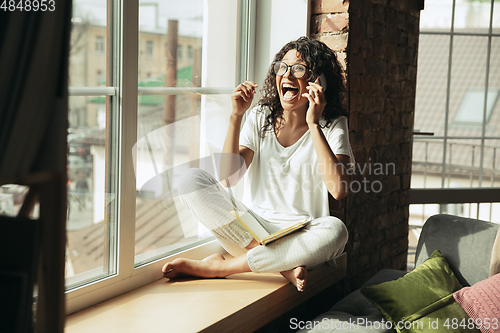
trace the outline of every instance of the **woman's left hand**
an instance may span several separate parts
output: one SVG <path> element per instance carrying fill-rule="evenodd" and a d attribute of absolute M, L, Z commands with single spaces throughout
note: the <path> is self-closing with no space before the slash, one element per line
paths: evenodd
<path fill-rule="evenodd" d="M 303 94 L 304 97 L 308 98 L 309 102 L 309 107 L 306 114 L 306 121 L 308 125 L 318 124 L 323 111 L 326 105 L 326 100 L 323 87 L 321 86 L 318 78 L 315 82 L 309 82 L 309 86 L 307 87 L 308 93 Z"/>

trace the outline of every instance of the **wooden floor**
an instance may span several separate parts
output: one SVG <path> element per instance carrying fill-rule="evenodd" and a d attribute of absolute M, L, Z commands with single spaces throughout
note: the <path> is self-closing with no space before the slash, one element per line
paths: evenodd
<path fill-rule="evenodd" d="M 269 273 L 248 273 L 236 274 L 223 279 L 191 279 L 173 282 L 163 279 L 74 314 L 67 317 L 65 333 L 89 332 L 96 333 L 104 332 L 108 333 L 115 332 L 125 333 L 132 332 L 252 332 L 295 307 L 345 277 L 346 267 L 346 254 L 337 259 L 337 268 L 325 265 L 308 273 L 306 292 L 300 292 L 279 274 Z"/>

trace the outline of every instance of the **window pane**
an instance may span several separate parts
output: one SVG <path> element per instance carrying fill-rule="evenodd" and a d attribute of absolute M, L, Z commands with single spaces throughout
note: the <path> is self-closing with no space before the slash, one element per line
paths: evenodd
<path fill-rule="evenodd" d="M 482 95 L 484 101 L 486 73 L 487 68 L 486 64 L 487 58 L 488 38 L 475 36 L 455 36 L 453 42 L 452 66 L 450 86 L 450 90 L 449 117 L 448 116 L 449 130 L 448 135 L 453 136 L 482 136 L 482 123 L 469 124 L 457 123 L 454 119 L 460 119 L 460 114 L 457 114 L 468 98 L 467 91 L 479 91 L 479 95 Z M 474 112 L 479 112 L 481 121 L 483 111 L 476 108 Z M 473 62 L 471 57 L 470 50 L 474 50 Z"/>
<path fill-rule="evenodd" d="M 112 251 L 108 237 L 108 233 L 111 228 L 115 228 L 116 222 L 112 213 L 113 209 L 115 196 L 106 185 L 109 177 L 106 154 L 106 97 L 69 97 L 70 105 L 78 105 L 69 110 L 68 150 L 67 219 L 67 234 L 68 238 L 66 264 L 66 284 L 70 285 L 102 275 L 114 273 L 114 266 L 108 260 L 108 256 Z"/>
<path fill-rule="evenodd" d="M 465 139 L 449 139 L 446 144 L 446 156 L 444 180 L 444 188 L 473 187 L 500 187 L 500 172 L 499 168 L 500 158 L 499 154 L 500 150 L 499 140 L 485 140 L 483 149 L 481 140 Z M 443 140 L 416 138 L 413 147 L 413 158 L 411 188 L 438 188 L 442 187 L 443 181 L 443 155 L 444 145 Z"/>
<path fill-rule="evenodd" d="M 116 152 L 114 143 L 116 139 L 111 115 L 111 97 L 101 96 L 70 96 L 68 102 L 68 149 L 67 218 L 66 285 L 68 289 L 81 284 L 116 272 L 115 245 L 116 237 L 110 236 L 116 233 L 116 193 L 114 176 L 118 173 L 113 171 Z M 106 16 L 108 0 L 74 0 L 73 5 L 69 77 L 69 86 L 86 87 L 106 86 L 108 53 Z"/>
<path fill-rule="evenodd" d="M 488 88 L 500 90 L 500 37 L 492 37 L 491 46 L 491 50 L 489 68 L 489 75 Z M 496 103 L 493 107 L 492 114 L 489 123 L 490 128 L 495 128 L 495 130 L 492 129 L 488 134 L 494 132 L 497 136 L 500 132 L 500 101 L 497 99 Z M 497 6 L 500 7 L 500 2 Z"/>
<path fill-rule="evenodd" d="M 473 1 L 459 0 L 456 2 L 455 15 L 455 32 L 482 33 L 487 33 L 489 28 L 491 8 L 491 1 Z"/>
<path fill-rule="evenodd" d="M 139 17 L 140 21 L 139 42 L 139 54 L 147 54 L 148 45 L 154 44 L 152 57 L 139 57 L 138 140 L 134 148 L 137 196 L 136 201 L 136 228 L 135 261 L 138 265 L 210 239 L 212 235 L 187 210 L 172 190 L 172 184 L 182 171 L 190 167 L 199 167 L 201 163 L 211 163 L 210 154 L 222 149 L 219 136 L 227 130 L 226 115 L 230 107 L 230 97 L 225 91 L 232 91 L 235 81 L 236 55 L 236 29 L 231 25 L 236 23 L 236 2 L 217 10 L 210 6 L 219 4 L 200 0 L 178 1 L 172 0 L 140 1 Z M 219 94 L 206 95 L 195 87 L 227 87 Z M 148 88 L 175 88 L 163 94 L 147 92 Z M 234 34 L 229 38 L 220 37 L 219 28 Z M 218 46 L 217 54 L 210 51 L 205 45 Z M 208 20 L 209 15 L 219 15 L 225 19 L 215 20 L 213 16 Z M 203 22 L 213 22 L 213 28 Z M 202 128 L 209 128 L 211 133 L 207 133 Z M 224 57 L 230 57 L 230 61 L 225 61 Z M 187 87 L 194 90 L 181 90 Z M 209 71 L 216 71 L 215 76 Z"/>
<path fill-rule="evenodd" d="M 442 185 L 443 158 L 444 148 L 443 140 L 426 139 L 416 136 L 413 145 L 412 179 L 411 177 L 411 188 L 440 188 Z"/>
<path fill-rule="evenodd" d="M 467 139 L 463 140 L 448 140 L 446 147 L 446 162 L 445 185 L 446 188 L 472 187 L 477 187 L 479 179 L 481 160 L 481 140 L 476 140 Z"/>
<path fill-rule="evenodd" d="M 485 140 L 484 156 L 483 165 L 482 187 L 500 187 L 500 140 Z"/>
<path fill-rule="evenodd" d="M 106 46 L 106 24 L 107 0 L 73 0 L 73 11 L 71 35 L 70 50 L 70 69 L 69 86 L 76 87 L 85 87 L 106 86 L 106 57 L 107 53 Z"/>
<path fill-rule="evenodd" d="M 424 9 L 421 13 L 420 20 L 420 29 L 425 31 L 426 30 L 440 30 L 449 31 L 451 30 L 451 26 L 453 7 L 453 0 L 435 0 L 431 1 L 426 1 Z"/>
<path fill-rule="evenodd" d="M 494 0 L 494 4 L 493 23 L 493 29 L 496 29 L 492 32 L 496 33 L 499 33 L 500 25 L 500 0 Z"/>
<path fill-rule="evenodd" d="M 422 227 L 426 220 L 433 215 L 438 214 L 448 214 L 470 218 L 479 218 L 479 219 L 496 223 L 500 223 L 500 203 L 459 203 L 455 204 L 424 204 L 426 205 L 418 204 L 410 205 L 410 226 L 417 230 Z M 419 231 L 418 230 L 417 236 L 418 238 Z"/>
<path fill-rule="evenodd" d="M 418 204 L 410 205 L 410 211 L 409 222 L 410 226 L 419 227 L 421 228 L 426 220 L 433 215 L 439 214 L 439 204 L 424 204 L 426 205 Z"/>
<path fill-rule="evenodd" d="M 448 74 L 449 48 L 450 40 L 450 36 L 432 35 L 420 35 L 419 46 L 417 83 L 415 113 L 415 130 L 425 132 L 431 132 L 438 136 L 444 135 L 444 128 L 446 109 L 446 101 Z"/>
<path fill-rule="evenodd" d="M 422 227 L 426 220 L 433 215 L 442 213 L 471 218 L 479 218 L 479 219 L 496 223 L 500 223 L 500 203 L 482 203 L 478 204 L 474 203 L 460 203 L 456 204 L 445 204 L 441 205 L 437 204 L 414 204 L 410 205 L 409 228 L 409 240 L 408 263 L 409 268 L 414 268 L 414 257 L 416 250 Z"/>

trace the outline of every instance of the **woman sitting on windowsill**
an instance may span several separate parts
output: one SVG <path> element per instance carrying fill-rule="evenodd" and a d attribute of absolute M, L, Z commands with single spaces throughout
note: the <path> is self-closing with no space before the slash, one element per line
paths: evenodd
<path fill-rule="evenodd" d="M 223 181 L 224 186 L 232 187 L 248 169 L 244 204 L 236 199 L 206 172 L 198 169 L 191 169 L 178 180 L 181 198 L 196 218 L 211 231 L 234 258 L 225 260 L 221 254 L 214 254 L 202 260 L 176 259 L 164 265 L 162 270 L 166 278 L 172 279 L 186 275 L 209 278 L 222 277 L 241 272 L 279 272 L 301 291 L 305 288 L 307 270 L 328 261 L 334 263 L 335 258 L 342 253 L 348 238 L 347 229 L 342 221 L 329 215 L 328 192 L 338 201 L 347 195 L 350 179 L 347 169 L 354 161 L 348 137 L 347 121 L 342 103 L 345 88 L 341 68 L 335 54 L 324 44 L 306 37 L 302 37 L 285 45 L 276 55 L 266 78 L 261 99 L 256 107 L 250 111 L 240 134 L 242 117 L 251 105 L 257 85 L 249 81 L 240 84 L 232 94 L 232 108 L 229 127 L 223 149 L 224 156 L 221 162 L 221 174 L 234 175 Z M 259 245 L 252 236 L 231 214 L 232 210 L 249 211 L 270 234 L 309 217 L 311 222 L 303 229 L 264 246 Z M 240 166 L 229 156 L 236 156 L 245 162 L 239 173 L 234 171 L 233 165 Z"/>

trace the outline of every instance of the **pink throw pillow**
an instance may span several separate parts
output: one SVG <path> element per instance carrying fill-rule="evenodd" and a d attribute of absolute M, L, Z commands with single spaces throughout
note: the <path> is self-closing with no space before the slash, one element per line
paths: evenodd
<path fill-rule="evenodd" d="M 465 311 L 474 321 L 479 329 L 484 333 L 500 333 L 500 274 L 497 274 L 487 279 L 482 281 L 470 287 L 465 287 L 455 292 L 453 295 L 455 299 Z"/>

